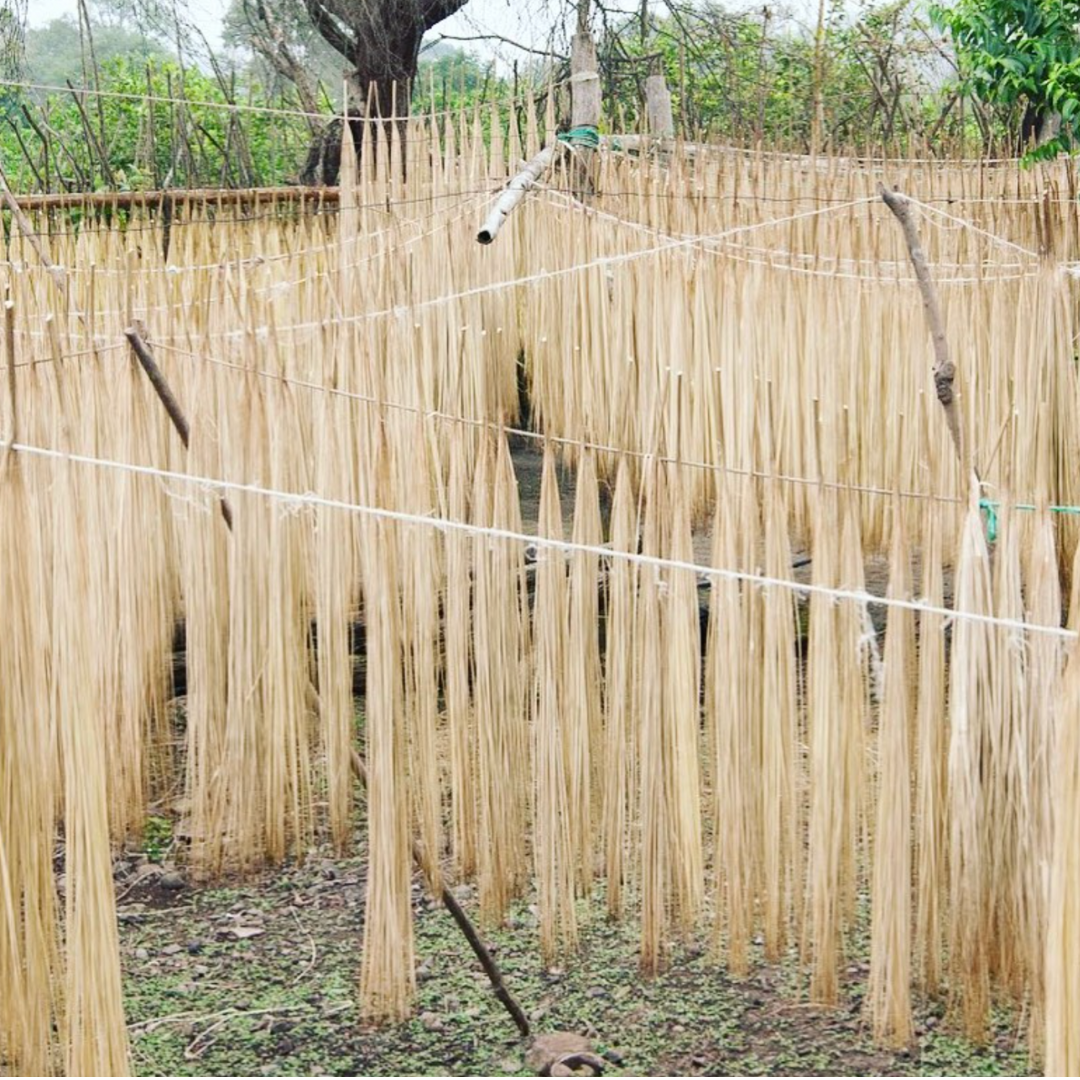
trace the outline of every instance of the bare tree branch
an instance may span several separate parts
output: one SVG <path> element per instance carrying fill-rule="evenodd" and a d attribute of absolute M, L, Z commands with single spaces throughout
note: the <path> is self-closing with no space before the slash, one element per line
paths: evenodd
<path fill-rule="evenodd" d="M 457 35 L 440 33 L 437 41 L 473 41 L 490 40 L 500 42 L 530 54 L 564 61 L 568 59 L 566 55 L 550 50 L 543 50 L 524 45 L 502 35 L 494 33 L 487 33 L 471 35 Z"/>

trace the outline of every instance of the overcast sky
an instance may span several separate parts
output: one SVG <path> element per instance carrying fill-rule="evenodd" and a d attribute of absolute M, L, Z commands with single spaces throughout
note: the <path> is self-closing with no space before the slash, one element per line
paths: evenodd
<path fill-rule="evenodd" d="M 436 32 L 464 36 L 495 33 L 534 48 L 545 49 L 553 20 L 564 5 L 558 0 L 471 0 L 458 14 L 440 24 Z M 220 27 L 226 4 L 225 0 L 181 0 L 180 9 L 198 25 L 214 46 L 218 44 Z M 41 25 L 62 15 L 77 17 L 77 0 L 28 0 L 29 20 L 32 25 Z M 511 60 L 524 54 L 497 43 L 465 42 L 461 46 L 485 54 L 493 53 L 502 59 Z M 626 6 L 630 7 L 633 0 L 626 0 Z"/>
<path fill-rule="evenodd" d="M 553 22 L 563 22 L 557 41 L 565 43 L 571 19 L 564 13 L 573 6 L 571 0 L 470 0 L 458 14 L 438 25 L 428 40 L 441 34 L 470 37 L 486 34 L 494 34 L 544 52 L 550 45 Z M 197 24 L 215 48 L 220 42 L 220 27 L 228 0 L 178 0 L 180 9 Z M 31 25 L 41 25 L 64 14 L 77 18 L 77 0 L 27 0 Z M 461 42 L 461 47 L 483 56 L 493 56 L 508 66 L 516 59 L 522 59 L 526 54 L 507 45 L 490 40 Z M 781 0 L 780 7 L 793 12 L 803 21 L 812 22 L 816 16 L 817 0 Z M 640 11 L 640 0 L 615 0 L 606 6 L 610 14 L 624 8 L 627 14 Z M 731 0 L 730 6 L 736 11 L 761 6 L 754 0 Z M 650 5 L 658 9 L 662 7 L 660 0 L 650 0 Z M 849 6 L 855 5 L 858 0 L 849 0 Z M 778 5 L 774 1 L 770 6 L 775 10 Z"/>

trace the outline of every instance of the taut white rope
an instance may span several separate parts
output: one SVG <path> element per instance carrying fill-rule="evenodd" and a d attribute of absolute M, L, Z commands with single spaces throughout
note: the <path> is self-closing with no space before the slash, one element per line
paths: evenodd
<path fill-rule="evenodd" d="M 215 491 L 251 494 L 278 501 L 291 509 L 309 506 L 344 511 L 383 520 L 527 544 L 536 548 L 589 554 L 661 570 L 688 571 L 707 579 L 717 578 L 786 589 L 805 595 L 824 595 L 833 599 L 939 615 L 949 619 L 970 621 L 1028 633 L 1042 633 L 1068 640 L 1076 640 L 1078 633 L 1065 628 L 951 609 L 914 600 L 905 600 L 876 596 L 864 590 L 839 589 L 736 570 L 612 549 L 606 546 L 576 543 L 496 527 L 482 526 L 450 519 L 410 513 L 327 498 L 311 492 L 289 492 L 262 486 L 179 472 L 19 443 L 0 440 L 0 448 L 42 458 L 182 483 Z"/>

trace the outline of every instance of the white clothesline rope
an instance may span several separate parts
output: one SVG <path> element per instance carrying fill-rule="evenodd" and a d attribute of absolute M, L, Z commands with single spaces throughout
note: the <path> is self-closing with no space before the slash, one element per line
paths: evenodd
<path fill-rule="evenodd" d="M 773 226 L 840 211 L 855 206 L 877 201 L 877 196 L 868 196 L 832 206 L 804 211 L 780 218 L 731 228 L 720 233 L 669 242 L 635 251 L 603 256 L 554 270 L 542 270 L 532 274 L 478 285 L 457 292 L 419 301 L 352 315 L 321 319 L 273 327 L 276 334 L 321 328 L 329 322 L 339 325 L 358 323 L 393 316 L 402 317 L 462 300 L 550 280 L 555 280 L 593 269 L 625 264 L 654 255 L 704 246 L 711 242 Z M 210 335 L 214 338 L 236 338 L 249 334 L 248 330 L 232 330 Z"/>
<path fill-rule="evenodd" d="M 255 495 L 277 501 L 289 508 L 307 507 L 337 510 L 385 521 L 532 545 L 539 549 L 594 555 L 660 570 L 691 572 L 700 577 L 743 582 L 760 586 L 781 588 L 808 596 L 818 595 L 862 604 L 896 608 L 1028 633 L 1041 633 L 1071 641 L 1078 637 L 1077 632 L 1065 628 L 953 609 L 920 601 L 877 596 L 865 590 L 836 588 L 738 570 L 620 550 L 601 545 L 579 543 L 490 526 L 483 526 L 451 519 L 393 510 L 324 497 L 312 492 L 290 492 L 263 486 L 180 472 L 9 441 L 0 441 L 0 449 L 9 449 L 20 454 L 175 482 L 219 493 L 226 492 Z"/>
<path fill-rule="evenodd" d="M 701 241 L 703 250 L 736 261 L 800 275 L 860 281 L 869 284 L 916 284 L 918 279 L 910 274 L 910 260 L 882 260 L 791 252 L 786 250 L 751 246 L 720 237 L 705 238 L 674 233 L 588 206 L 561 192 L 541 185 L 551 204 L 564 212 L 581 213 L 588 217 L 667 241 L 669 245 Z M 940 261 L 929 264 L 935 283 L 941 285 L 986 284 L 1001 281 L 1013 281 L 1037 275 L 1042 262 L 1037 254 L 959 218 L 945 214 L 947 218 L 966 226 L 997 244 L 1015 249 L 1028 259 L 1028 269 L 1021 263 L 960 263 Z M 860 273 L 855 268 L 861 266 L 878 269 L 878 273 Z M 915 199 L 909 199 L 912 203 L 929 210 L 935 209 Z M 814 265 L 798 266 L 800 260 Z M 1073 264 L 1062 264 L 1067 270 Z M 969 271 L 965 276 L 957 271 Z"/>

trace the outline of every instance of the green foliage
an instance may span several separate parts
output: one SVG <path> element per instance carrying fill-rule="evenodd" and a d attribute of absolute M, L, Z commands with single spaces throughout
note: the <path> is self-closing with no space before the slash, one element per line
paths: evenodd
<path fill-rule="evenodd" d="M 601 48 L 609 63 L 604 103 L 615 102 L 633 123 L 647 66 L 627 64 L 627 58 L 658 53 L 687 136 L 703 130 L 721 137 L 777 145 L 809 145 L 817 119 L 823 144 L 854 147 L 901 143 L 928 134 L 954 134 L 953 130 L 937 124 L 942 112 L 942 97 L 929 78 L 928 56 L 933 49 L 915 5 L 907 0 L 891 0 L 885 3 L 867 3 L 853 10 L 850 5 L 834 2 L 827 8 L 820 47 L 805 27 L 776 15 L 770 6 L 736 13 L 714 3 L 652 21 L 645 36 L 633 33 L 638 21 L 614 28 Z"/>
<path fill-rule="evenodd" d="M 506 81 L 495 74 L 493 63 L 481 64 L 476 57 L 464 50 L 436 46 L 421 56 L 413 91 L 413 108 L 419 112 L 433 108 L 438 111 L 466 109 L 470 111 L 475 104 L 494 99 L 505 100 L 507 93 Z"/>
<path fill-rule="evenodd" d="M 0 75 L 5 78 L 17 78 L 23 66 L 25 47 L 25 0 L 7 0 L 0 7 Z"/>
<path fill-rule="evenodd" d="M 151 815 L 146 820 L 143 831 L 143 851 L 149 861 L 154 862 L 161 862 L 172 842 L 173 838 L 172 822 L 163 816 Z"/>
<path fill-rule="evenodd" d="M 258 107 L 295 108 L 295 101 L 268 98 L 261 85 L 253 82 L 230 85 L 228 98 L 219 81 L 194 68 L 182 68 L 173 60 L 142 61 L 139 55 L 114 56 L 100 64 L 101 100 L 87 95 L 85 120 L 70 93 L 35 94 L 26 90 L 9 93 L 0 104 L 0 149 L 11 184 L 18 190 L 141 190 L 168 187 L 278 185 L 295 173 L 308 147 L 309 131 L 303 117 L 254 110 L 239 112 L 226 107 L 230 99 Z M 26 106 L 38 128 L 25 116 L 21 106 Z"/>
<path fill-rule="evenodd" d="M 1060 131 L 1026 154 L 1027 161 L 1047 159 L 1076 149 L 1080 135 L 1080 0 L 959 0 L 950 7 L 933 5 L 931 11 L 934 21 L 948 32 L 955 47 L 963 89 L 986 103 L 1007 107 L 1020 106 L 1036 120 L 1044 122 L 1052 113 L 1060 116 Z"/>

